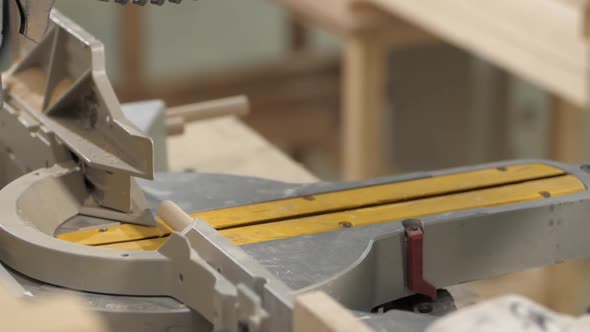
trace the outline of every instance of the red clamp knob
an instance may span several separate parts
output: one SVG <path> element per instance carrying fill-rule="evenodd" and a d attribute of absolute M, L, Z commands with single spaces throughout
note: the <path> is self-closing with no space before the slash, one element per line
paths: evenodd
<path fill-rule="evenodd" d="M 432 285 L 423 279 L 423 243 L 424 235 L 423 231 L 420 227 L 413 225 L 405 227 L 405 233 L 407 241 L 407 285 L 409 289 L 419 294 L 427 295 L 428 296 L 435 300 L 437 299 L 437 289 Z"/>

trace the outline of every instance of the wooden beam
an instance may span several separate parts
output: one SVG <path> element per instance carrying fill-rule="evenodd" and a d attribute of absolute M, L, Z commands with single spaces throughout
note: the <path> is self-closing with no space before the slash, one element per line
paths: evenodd
<path fill-rule="evenodd" d="M 385 88 L 386 58 L 387 52 L 383 45 L 374 42 L 369 35 L 356 35 L 346 39 L 344 47 L 343 115 L 342 124 L 342 177 L 346 180 L 360 180 L 381 175 L 384 169 L 383 152 L 383 124 L 385 108 Z"/>
<path fill-rule="evenodd" d="M 374 331 L 357 318 L 347 309 L 323 292 L 314 292 L 300 295 L 296 299 L 293 317 L 293 332 L 369 332 Z"/>
<path fill-rule="evenodd" d="M 557 95 L 561 96 L 579 105 L 585 105 L 590 100 L 587 88 L 589 60 L 588 40 L 583 31 L 586 20 L 586 9 L 583 1 L 571 0 L 497 0 L 493 1 L 479 0 L 425 1 L 391 0 L 368 0 L 383 9 L 435 34 L 442 39 L 461 47 L 495 64 L 535 83 Z"/>
<path fill-rule="evenodd" d="M 585 135 L 587 124 L 587 116 L 584 111 L 577 106 L 559 97 L 553 97 L 552 107 L 550 111 L 550 143 L 549 141 L 551 159 L 567 163 L 578 163 L 584 161 L 585 156 L 584 149 L 586 144 Z"/>

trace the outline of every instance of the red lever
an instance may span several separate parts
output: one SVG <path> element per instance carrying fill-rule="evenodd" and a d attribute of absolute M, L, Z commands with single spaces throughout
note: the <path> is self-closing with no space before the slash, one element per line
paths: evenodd
<path fill-rule="evenodd" d="M 423 294 L 428 296 L 435 300 L 437 299 L 437 289 L 429 283 L 423 279 L 423 244 L 424 234 L 421 228 L 414 225 L 405 227 L 405 233 L 407 241 L 407 284 L 409 289 L 419 294 Z"/>

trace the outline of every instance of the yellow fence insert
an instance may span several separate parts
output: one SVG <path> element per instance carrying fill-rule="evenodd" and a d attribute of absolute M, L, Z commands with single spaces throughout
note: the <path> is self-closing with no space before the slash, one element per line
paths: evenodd
<path fill-rule="evenodd" d="M 332 231 L 393 221 L 397 221 L 448 212 L 505 205 L 537 200 L 580 192 L 586 189 L 582 182 L 558 168 L 546 164 L 534 163 L 476 170 L 440 176 L 423 178 L 332 192 L 201 212 L 192 214 L 192 218 L 198 218 L 217 229 L 236 245 L 242 245 Z M 161 246 L 172 230 L 159 220 L 157 228 L 126 224 L 108 227 L 104 230 L 97 229 L 85 230 L 59 235 L 60 239 L 81 244 L 127 250 L 155 250 Z"/>

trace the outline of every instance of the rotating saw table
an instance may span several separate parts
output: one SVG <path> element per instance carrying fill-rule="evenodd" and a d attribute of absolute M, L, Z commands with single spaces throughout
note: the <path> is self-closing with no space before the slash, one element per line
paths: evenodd
<path fill-rule="evenodd" d="M 193 216 L 202 227 L 208 222 L 255 260 L 258 265 L 271 272 L 295 294 L 320 288 L 360 314 L 371 327 L 422 331 L 433 318 L 393 310 L 378 314 L 371 311 L 396 299 L 405 297 L 417 291 L 430 294 L 431 288 L 407 284 L 413 278 L 440 287 L 558 262 L 583 255 L 584 234 L 588 176 L 584 169 L 546 162 L 531 161 L 484 165 L 478 167 L 381 179 L 363 183 L 345 184 L 325 183 L 298 185 L 240 176 L 186 173 L 160 173 L 153 182 L 141 182 L 142 188 L 154 210 L 160 200 L 176 200 L 186 211 L 198 211 Z M 210 326 L 201 316 L 178 301 L 166 296 L 131 296 L 84 293 L 91 307 L 102 314 L 116 330 L 135 329 L 160 332 L 172 326 L 189 331 Z M 57 238 L 112 252 L 130 260 L 142 259 L 143 255 L 162 248 L 173 232 L 161 221 L 160 227 L 135 226 L 76 214 L 62 224 L 54 232 Z M 410 274 L 408 229 L 414 226 L 423 230 L 423 276 Z M 83 271 L 66 269 L 67 274 L 81 282 L 91 279 L 104 278 L 123 287 L 129 282 L 125 275 L 96 267 Z M 36 296 L 53 291 L 56 287 L 10 271 L 22 288 Z M 230 256 L 234 248 L 217 234 L 213 236 Z M 444 298 L 440 307 L 439 315 L 448 312 L 448 300 Z"/>
<path fill-rule="evenodd" d="M 590 246 L 584 234 L 588 229 L 590 166 L 531 160 L 506 162 L 350 183 L 292 184 L 249 177 L 195 173 L 158 173 L 154 179 L 150 140 L 125 119 L 104 71 L 101 43 L 54 10 L 50 31 L 5 76 L 4 104 L 0 116 L 0 259 L 13 288 L 34 299 L 60 290 L 82 295 L 92 309 L 104 317 L 113 331 L 292 331 L 294 299 L 299 294 L 318 290 L 327 293 L 372 328 L 396 331 L 424 331 L 434 318 L 454 309 L 453 299 L 443 288 L 466 282 L 587 256 Z"/>

